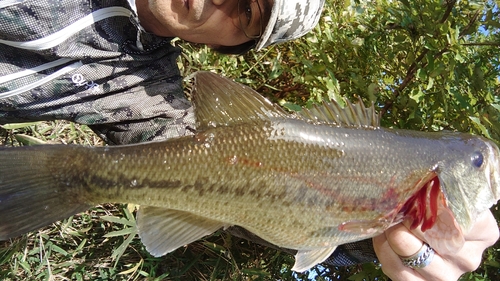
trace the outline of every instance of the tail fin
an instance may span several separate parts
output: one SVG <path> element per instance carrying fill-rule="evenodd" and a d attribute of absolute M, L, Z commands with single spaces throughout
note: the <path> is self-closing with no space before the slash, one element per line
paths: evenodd
<path fill-rule="evenodd" d="M 65 164 L 61 156 L 67 159 L 75 152 L 81 148 L 59 145 L 42 145 L 30 147 L 0 147 L 0 240 L 11 238 L 47 225 L 85 210 L 91 207 L 83 202 L 83 198 L 75 192 L 76 188 L 64 183 L 63 177 L 55 171 L 64 169 Z"/>

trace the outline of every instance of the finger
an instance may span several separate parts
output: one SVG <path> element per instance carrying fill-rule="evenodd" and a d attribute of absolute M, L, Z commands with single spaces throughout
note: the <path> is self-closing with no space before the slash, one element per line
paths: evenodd
<path fill-rule="evenodd" d="M 465 234 L 465 241 L 483 241 L 488 247 L 494 244 L 499 238 L 499 231 L 497 223 L 492 213 L 488 210 L 480 214 L 477 218 L 472 230 Z"/>
<path fill-rule="evenodd" d="M 405 280 L 412 281 L 418 281 L 425 280 L 419 273 L 403 265 L 401 261 L 399 256 L 394 252 L 387 239 L 386 233 L 385 233 L 373 238 L 373 244 L 375 252 L 382 266 L 382 270 L 391 280 L 396 281 L 401 281 Z"/>
<path fill-rule="evenodd" d="M 459 271 L 463 273 L 475 270 L 480 264 L 484 250 L 495 243 L 499 237 L 499 231 L 497 223 L 495 219 L 490 211 L 487 211 L 480 214 L 476 219 L 476 221 L 471 230 L 464 234 L 465 242 L 462 248 L 458 252 L 448 253 L 438 253 L 440 257 L 446 261 L 451 267 L 455 267 L 455 271 Z M 411 229 L 411 233 L 420 239 L 423 239 L 423 234 L 419 228 Z M 404 224 L 409 225 L 405 220 Z"/>
<path fill-rule="evenodd" d="M 401 256 L 406 257 L 416 254 L 421 248 L 423 244 L 422 240 L 412 234 L 402 223 L 389 229 L 385 234 L 387 244 L 392 251 L 391 259 L 385 262 L 386 265 L 392 263 L 388 271 L 394 270 L 394 273 L 391 272 L 388 274 L 397 275 L 392 279 L 397 280 L 457 280 L 463 272 L 459 268 L 454 265 L 450 265 L 448 261 L 442 259 L 439 255 L 435 254 L 430 263 L 425 267 L 412 269 L 404 266 L 401 260 Z M 384 254 L 388 254 L 390 249 L 385 249 Z M 384 264 L 381 260 L 382 268 L 384 268 Z M 397 273 L 397 271 L 401 271 L 401 273 Z"/>
<path fill-rule="evenodd" d="M 468 232 L 464 234 L 465 241 L 474 241 L 483 242 L 488 247 L 494 244 L 499 238 L 499 229 L 496 220 L 490 210 L 488 210 L 478 215 L 473 226 Z M 414 229 L 411 229 L 411 233 L 420 239 L 425 241 L 424 235 L 420 228 L 418 227 Z M 410 230 L 411 221 L 406 219 L 403 223 Z M 455 253 L 452 254 L 455 255 Z"/>
<path fill-rule="evenodd" d="M 403 257 L 407 257 L 413 255 L 419 251 L 423 245 L 423 241 L 411 233 L 405 225 L 401 224 L 397 224 L 386 231 L 386 236 L 391 247 L 396 254 Z"/>
<path fill-rule="evenodd" d="M 465 272 L 475 270 L 479 265 L 481 261 L 483 251 L 488 247 L 494 244 L 499 239 L 499 232 L 497 223 L 491 212 L 487 211 L 482 213 L 477 219 L 472 229 L 464 235 L 466 242 L 461 250 L 450 255 L 440 256 L 437 252 L 430 264 L 422 269 L 411 269 L 403 265 L 398 254 L 402 256 L 408 256 L 412 255 L 419 250 L 422 244 L 423 234 L 419 229 L 410 231 L 401 224 L 397 225 L 390 229 L 385 233 L 373 239 L 375 251 L 382 265 L 382 269 L 387 276 L 394 280 L 456 280 Z"/>
<path fill-rule="evenodd" d="M 447 255 L 443 255 L 443 258 L 455 266 L 460 270 L 464 272 L 472 271 L 478 268 L 481 263 L 484 250 L 494 244 L 499 239 L 499 231 L 497 223 L 493 215 L 489 210 L 479 215 L 472 229 L 468 233 L 464 235 L 466 241 L 462 249 L 457 253 Z"/>

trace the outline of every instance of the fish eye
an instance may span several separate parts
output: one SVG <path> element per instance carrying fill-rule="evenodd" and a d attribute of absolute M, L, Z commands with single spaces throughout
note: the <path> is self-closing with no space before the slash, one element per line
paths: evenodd
<path fill-rule="evenodd" d="M 478 168 L 479 168 L 483 165 L 484 159 L 482 153 L 478 151 L 475 151 L 471 156 L 471 161 L 474 166 Z"/>

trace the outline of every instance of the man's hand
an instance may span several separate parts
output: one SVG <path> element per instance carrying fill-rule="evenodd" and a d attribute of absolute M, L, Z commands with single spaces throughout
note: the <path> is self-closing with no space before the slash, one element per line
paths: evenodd
<path fill-rule="evenodd" d="M 433 280 L 457 280 L 463 273 L 475 270 L 480 265 L 483 251 L 488 247 L 494 244 L 499 239 L 499 231 L 497 223 L 491 212 L 487 211 L 480 215 L 470 232 L 465 235 L 465 243 L 462 249 L 457 253 L 445 255 L 441 255 L 436 252 L 432 261 L 429 265 L 423 268 L 412 269 L 403 265 L 400 256 L 406 257 L 417 253 L 422 246 L 424 241 L 422 232 L 418 229 L 410 231 L 406 223 L 399 224 L 392 227 L 382 234 L 373 239 L 374 249 L 381 264 L 383 272 L 394 281 Z"/>

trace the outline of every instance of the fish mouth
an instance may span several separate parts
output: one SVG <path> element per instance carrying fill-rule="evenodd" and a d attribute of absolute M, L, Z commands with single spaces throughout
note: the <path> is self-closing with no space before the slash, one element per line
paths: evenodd
<path fill-rule="evenodd" d="M 401 210 L 405 218 L 410 219 L 412 222 L 410 228 L 415 230 L 419 225 L 423 233 L 424 232 L 433 227 L 436 222 L 438 215 L 439 204 L 447 205 L 444 194 L 443 194 L 438 176 L 433 173 L 433 177 L 422 186 L 417 193 L 416 193 L 406 201 Z"/>
<path fill-rule="evenodd" d="M 497 145 L 493 143 L 487 143 L 489 147 L 488 147 L 491 152 L 490 155 L 489 163 L 491 163 L 490 170 L 490 174 L 489 181 L 491 191 L 496 201 L 500 200 L 500 151 Z"/>

